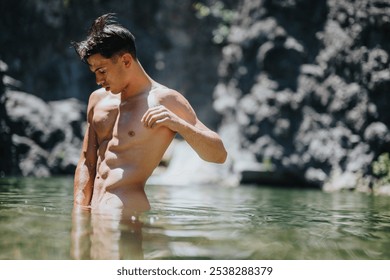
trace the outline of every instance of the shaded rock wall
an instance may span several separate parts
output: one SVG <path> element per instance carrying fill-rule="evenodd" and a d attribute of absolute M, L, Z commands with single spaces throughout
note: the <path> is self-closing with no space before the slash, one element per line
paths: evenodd
<path fill-rule="evenodd" d="M 306 184 L 328 188 L 355 188 L 358 184 L 358 179 L 371 174 L 371 163 L 379 154 L 390 150 L 389 113 L 389 101 L 388 97 L 390 86 L 389 56 L 390 44 L 390 2 L 378 0 L 345 1 L 327 0 L 314 1 L 306 0 L 241 0 L 239 6 L 237 21 L 232 25 L 227 44 L 222 51 L 223 57 L 219 69 L 220 81 L 215 90 L 215 107 L 223 116 L 223 135 L 239 135 L 233 138 L 225 137 L 231 149 L 234 169 L 250 182 L 267 182 L 270 173 L 275 172 L 271 180 L 277 183 Z"/>
<path fill-rule="evenodd" d="M 0 60 L 0 133 L 0 176 L 4 176 L 6 174 L 10 174 L 12 170 L 12 156 L 10 148 L 11 146 L 11 136 L 9 132 L 9 127 L 6 121 L 7 117 L 7 113 L 5 108 L 4 99 L 5 86 L 3 82 L 5 76 L 8 69 L 8 66 L 4 62 Z"/>
<path fill-rule="evenodd" d="M 218 77 L 216 69 L 220 58 L 219 48 L 211 43 L 210 36 L 213 27 L 209 21 L 199 21 L 195 15 L 193 5 L 196 1 L 192 0 L 175 1 L 171 0 L 162 1 L 154 0 L 143 1 L 131 0 L 85 0 L 81 1 L 69 0 L 21 0 L 16 2 L 0 1 L 0 9 L 7 12 L 0 17 L 0 57 L 9 67 L 9 75 L 23 82 L 21 89 L 48 101 L 72 98 L 87 102 L 89 94 L 96 88 L 94 77 L 87 67 L 81 63 L 70 44 L 71 40 L 78 41 L 84 39 L 88 29 L 95 18 L 105 13 L 112 12 L 117 13 L 119 21 L 133 32 L 136 38 L 140 60 L 147 72 L 157 81 L 182 92 L 196 108 L 201 118 L 211 126 L 216 127 L 219 118 L 212 107 L 212 93 Z"/>
<path fill-rule="evenodd" d="M 389 119 L 390 58 L 390 4 L 385 0 L 317 0 L 260 0 L 220 1 L 237 16 L 233 22 L 224 22 L 223 17 L 199 16 L 193 6 L 198 1 L 188 0 L 175 1 L 97 0 L 76 1 L 72 0 L 22 0 L 17 2 L 1 1 L 0 8 L 7 12 L 0 19 L 0 58 L 6 63 L 0 63 L 0 130 L 0 170 L 7 174 L 16 173 L 38 175 L 72 173 L 75 165 L 76 151 L 80 149 L 85 106 L 76 100 L 86 101 L 90 92 L 96 88 L 93 77 L 78 59 L 68 43 L 72 40 L 80 40 L 94 18 L 106 12 L 117 12 L 121 22 L 136 34 L 141 62 L 154 79 L 182 92 L 194 106 L 201 120 L 213 128 L 217 128 L 221 115 L 221 133 L 229 150 L 229 161 L 221 174 L 231 173 L 240 177 L 241 181 L 250 183 L 305 184 L 328 188 L 355 188 L 360 177 L 370 178 L 372 161 L 380 154 L 390 150 Z M 217 30 L 227 37 L 215 44 L 211 41 Z M 219 1 L 200 1 L 209 7 Z M 36 97 L 28 96 L 25 92 L 33 93 Z M 367 186 L 369 181 L 359 182 Z"/>
<path fill-rule="evenodd" d="M 20 83 L 8 76 L 4 70 L 0 84 L 2 90 L 0 94 L 0 127 L 1 131 L 0 146 L 0 175 L 47 176 L 55 174 L 73 174 L 79 158 L 84 129 L 84 124 L 86 117 L 85 109 L 86 105 L 73 98 L 58 101 L 46 102 L 38 97 L 14 88 Z M 7 69 L 6 64 L 0 61 L 3 66 L 3 70 Z"/>
<path fill-rule="evenodd" d="M 73 174 L 81 146 L 81 131 L 85 118 L 85 109 L 89 94 L 96 88 L 94 76 L 79 59 L 69 43 L 73 40 L 82 40 L 93 20 L 102 14 L 109 12 L 117 13 L 119 21 L 133 32 L 136 37 L 140 61 L 149 74 L 157 81 L 182 92 L 192 103 L 201 119 L 210 126 L 216 128 L 219 117 L 212 108 L 212 92 L 217 80 L 217 67 L 220 55 L 219 48 L 211 43 L 210 36 L 212 29 L 209 21 L 199 21 L 195 15 L 192 0 L 175 1 L 171 0 L 164 1 L 152 0 L 145 1 L 127 0 L 106 1 L 102 0 L 69 1 L 57 0 L 22 0 L 17 2 L 7 1 L 0 1 L 0 7 L 5 12 L 0 19 L 0 54 L 1 68 L 0 91 L 1 95 L 0 106 L 0 175 L 25 175 L 46 176 L 52 174 Z"/>

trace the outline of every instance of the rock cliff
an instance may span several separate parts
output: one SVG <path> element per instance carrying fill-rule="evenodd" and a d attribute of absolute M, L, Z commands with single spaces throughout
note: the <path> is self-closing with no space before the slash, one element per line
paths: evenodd
<path fill-rule="evenodd" d="M 97 88 L 92 74 L 79 59 L 70 44 L 72 40 L 82 40 L 94 19 L 107 12 L 116 12 L 120 22 L 131 30 L 136 37 L 139 56 L 141 62 L 146 70 L 155 80 L 180 91 L 186 96 L 197 110 L 199 117 L 211 127 L 216 128 L 219 118 L 212 107 L 212 94 L 217 78 L 216 68 L 220 57 L 219 47 L 212 44 L 210 38 L 211 27 L 197 19 L 193 7 L 194 1 L 152 0 L 147 1 L 121 0 L 108 1 L 100 0 L 73 1 L 54 0 L 15 1 L 4 1 L 0 2 L 0 8 L 7 12 L 0 19 L 0 57 L 1 65 L 0 93 L 1 97 L 0 106 L 1 136 L 0 141 L 0 175 L 24 175 L 47 176 L 51 174 L 72 174 L 81 148 L 81 132 L 85 118 L 86 103 L 91 92 Z"/>
<path fill-rule="evenodd" d="M 294 0 L 243 0 L 239 2 L 237 20 L 231 25 L 227 43 L 222 51 L 223 57 L 219 67 L 219 82 L 215 90 L 215 107 L 223 116 L 222 134 L 235 136 L 226 138 L 232 151 L 234 169 L 241 174 L 243 181 L 315 185 L 327 189 L 342 188 L 369 187 L 369 180 L 360 180 L 370 178 L 372 161 L 382 153 L 390 150 L 389 115 L 389 98 L 390 82 L 389 59 L 390 41 L 388 36 L 390 29 L 390 2 L 377 0 L 345 1 L 327 0 L 314 1 Z"/>
<path fill-rule="evenodd" d="M 369 188 L 372 181 L 372 164 L 381 154 L 390 151 L 390 119 L 388 94 L 390 87 L 390 2 L 385 0 L 282 0 L 196 1 L 190 0 L 144 1 L 104 0 L 68 1 L 25 0 L 15 3 L 1 2 L 0 7 L 8 12 L 1 17 L 0 34 L 0 58 L 6 63 L 1 63 L 0 104 L 1 152 L 0 169 L 5 174 L 42 175 L 72 173 L 77 151 L 80 147 L 86 99 L 95 86 L 93 77 L 78 60 L 68 42 L 82 39 L 92 20 L 103 13 L 116 11 L 122 23 L 131 29 L 137 38 L 140 59 L 149 74 L 158 81 L 180 91 L 188 98 L 203 121 L 214 129 L 219 129 L 229 151 L 229 163 L 217 168 L 210 168 L 215 176 L 206 176 L 204 181 L 194 177 L 196 182 L 215 182 L 228 178 L 232 182 L 270 184 L 306 185 L 329 189 Z M 180 166 L 188 152 L 175 153 L 173 166 Z M 184 181 L 191 182 L 190 174 L 202 174 L 191 169 Z M 179 174 L 172 169 L 166 174 Z M 28 91 L 36 96 L 25 95 Z"/>
<path fill-rule="evenodd" d="M 41 177 L 58 174 L 73 174 L 78 161 L 84 130 L 84 123 L 86 118 L 85 109 L 85 104 L 73 98 L 47 102 L 36 96 L 19 90 L 20 83 L 7 75 L 7 65 L 0 61 L 2 67 L 1 71 L 0 92 L 0 127 L 1 131 L 0 166 L 1 176 L 10 175 L 37 176 Z"/>

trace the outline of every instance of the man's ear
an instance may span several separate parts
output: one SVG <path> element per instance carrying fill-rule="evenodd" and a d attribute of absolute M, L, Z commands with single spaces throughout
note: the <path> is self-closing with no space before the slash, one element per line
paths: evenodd
<path fill-rule="evenodd" d="M 124 65 L 129 68 L 133 62 L 134 59 L 133 58 L 129 53 L 126 53 L 122 55 L 121 60 Z"/>

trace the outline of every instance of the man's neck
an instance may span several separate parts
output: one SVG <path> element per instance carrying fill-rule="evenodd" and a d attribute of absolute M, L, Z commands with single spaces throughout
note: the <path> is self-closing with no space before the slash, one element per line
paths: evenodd
<path fill-rule="evenodd" d="M 130 82 L 126 88 L 122 91 L 121 96 L 122 101 L 127 100 L 132 97 L 134 96 L 134 97 L 144 93 L 150 90 L 155 82 L 150 78 L 144 70 L 141 65 L 138 61 L 134 61 L 134 65 L 132 66 L 132 70 Z"/>

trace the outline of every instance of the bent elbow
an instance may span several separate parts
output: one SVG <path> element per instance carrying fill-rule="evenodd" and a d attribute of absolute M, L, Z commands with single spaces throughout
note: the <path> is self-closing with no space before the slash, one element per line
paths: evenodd
<path fill-rule="evenodd" d="M 214 162 L 218 164 L 222 164 L 225 163 L 226 160 L 228 155 L 227 151 L 224 146 L 222 142 L 222 140 L 220 146 L 218 150 L 219 151 L 216 155 Z"/>
<path fill-rule="evenodd" d="M 218 164 L 224 164 L 227 158 L 227 153 L 225 149 L 218 154 L 213 156 L 214 157 L 206 158 L 202 158 L 206 161 Z"/>
<path fill-rule="evenodd" d="M 228 155 L 226 150 L 224 150 L 218 158 L 216 162 L 216 163 L 221 164 L 225 163 L 227 158 L 227 154 Z"/>

